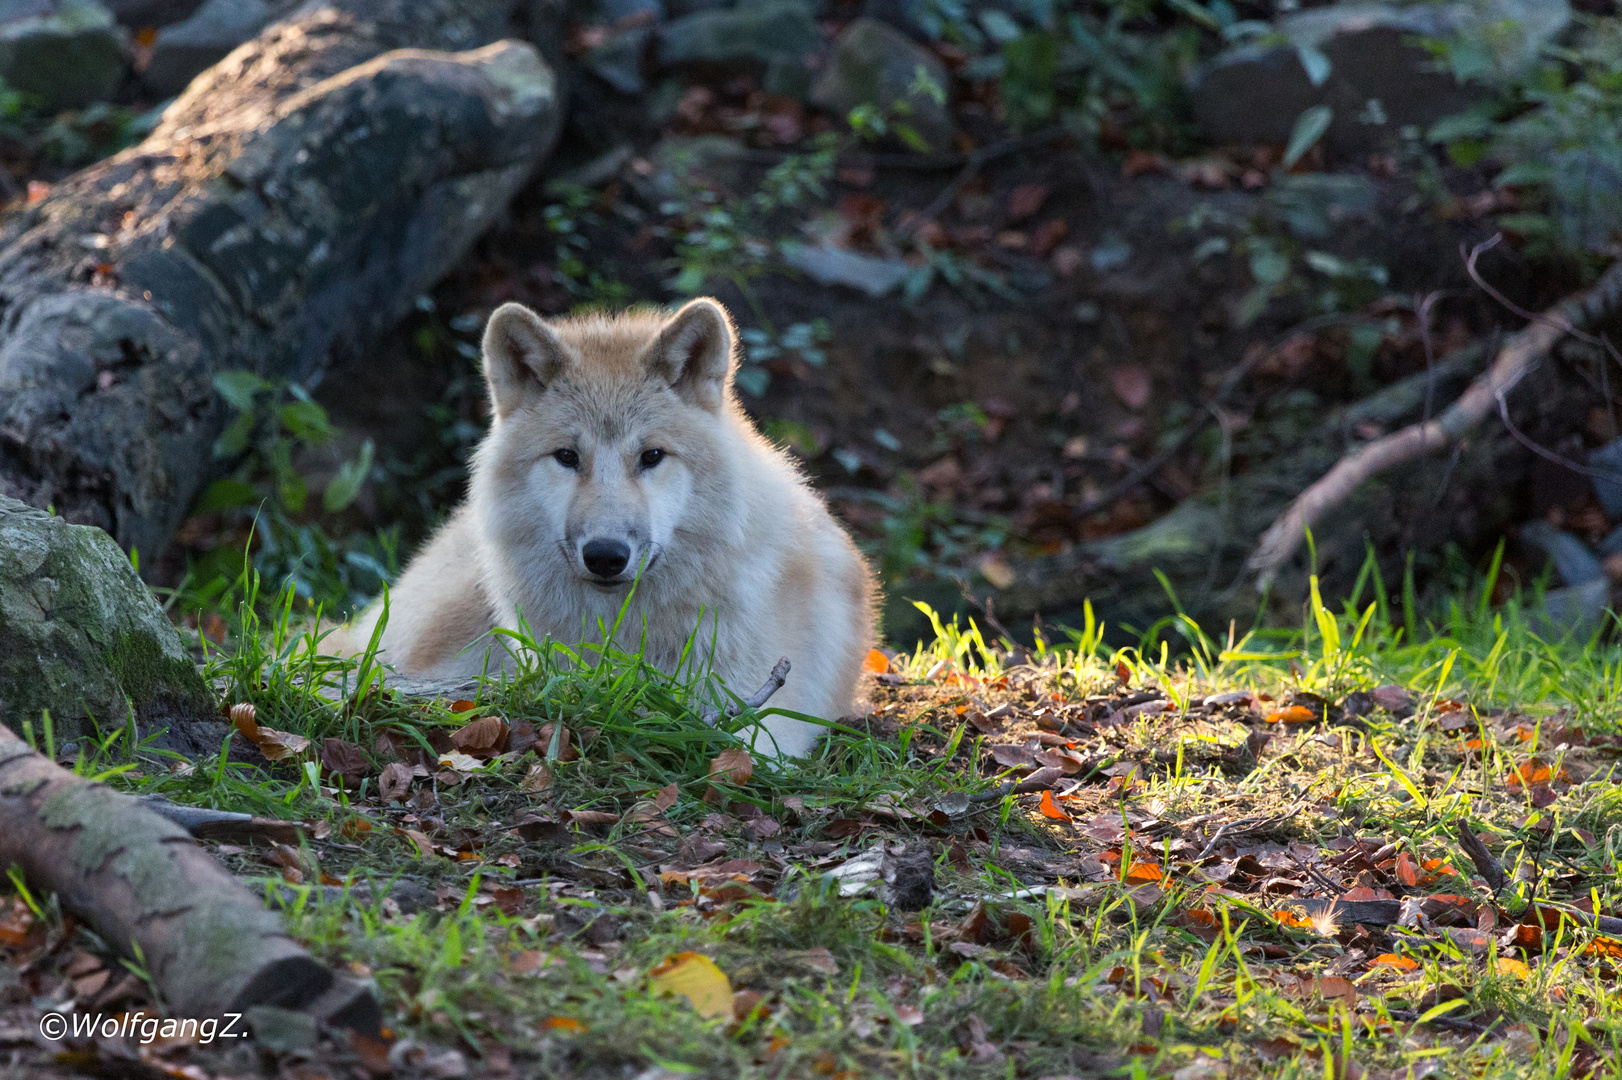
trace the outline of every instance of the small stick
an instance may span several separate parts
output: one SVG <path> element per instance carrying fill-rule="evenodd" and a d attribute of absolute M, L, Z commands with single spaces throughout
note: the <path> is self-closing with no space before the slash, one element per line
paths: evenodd
<path fill-rule="evenodd" d="M 700 714 L 706 723 L 713 724 L 724 717 L 729 718 L 736 717 L 745 709 L 759 709 L 782 687 L 791 668 L 791 663 L 787 657 L 783 657 L 773 667 L 765 683 L 753 694 L 739 702 L 730 703 L 723 709 L 717 709 L 712 704 L 701 707 Z"/>
<path fill-rule="evenodd" d="M 1614 263 L 1589 290 L 1570 297 L 1506 340 L 1491 368 L 1470 384 L 1463 394 L 1436 418 L 1416 423 L 1351 450 L 1321 478 L 1303 491 L 1263 534 L 1246 565 L 1257 574 L 1257 588 L 1264 591 L 1300 546 L 1306 531 L 1371 477 L 1415 458 L 1458 443 L 1494 410 L 1496 404 L 1562 337 L 1609 314 L 1622 298 L 1622 262 Z M 1475 256 L 1495 241 L 1488 241 L 1467 260 L 1473 273 Z"/>
<path fill-rule="evenodd" d="M 1484 845 L 1469 822 L 1466 821 L 1460 824 L 1458 837 L 1460 844 L 1492 891 L 1495 901 L 1508 881 L 1501 864 Z"/>

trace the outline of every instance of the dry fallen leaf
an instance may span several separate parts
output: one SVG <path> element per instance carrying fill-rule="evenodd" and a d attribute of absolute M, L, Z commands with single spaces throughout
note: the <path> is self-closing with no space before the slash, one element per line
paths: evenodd
<path fill-rule="evenodd" d="M 742 787 L 752 778 L 753 764 L 752 758 L 748 751 L 740 747 L 734 747 L 723 751 L 711 761 L 708 774 L 710 780 L 725 782 L 737 787 Z M 711 783 L 704 796 L 704 801 L 713 805 L 720 804 L 722 797 L 721 792 Z"/>
<path fill-rule="evenodd" d="M 396 830 L 411 840 L 416 847 L 421 857 L 430 857 L 433 853 L 433 846 L 429 837 L 419 830 L 403 829 Z"/>
<path fill-rule="evenodd" d="M 667 995 L 686 997 L 700 1017 L 713 1018 L 731 1015 L 733 1010 L 733 991 L 728 977 L 708 957 L 696 952 L 682 952 L 667 959 L 649 972 L 649 981 L 655 991 Z"/>
<path fill-rule="evenodd" d="M 441 767 L 460 773 L 469 773 L 477 771 L 484 767 L 484 762 L 467 754 L 456 751 L 452 751 L 440 755 L 438 763 Z"/>
<path fill-rule="evenodd" d="M 380 774 L 378 783 L 379 795 L 386 803 L 403 799 L 409 790 L 414 775 L 411 767 L 399 762 L 392 762 L 384 768 Z"/>
<path fill-rule="evenodd" d="M 572 1034 L 587 1031 L 586 1025 L 579 1020 L 571 1017 L 557 1016 L 552 1016 L 543 1021 L 540 1026 L 545 1030 Z"/>
<path fill-rule="evenodd" d="M 242 702 L 232 706 L 229 712 L 230 718 L 235 728 L 247 739 L 257 743 L 258 739 L 258 727 L 256 721 L 256 708 L 252 703 Z"/>
<path fill-rule="evenodd" d="M 542 763 L 536 762 L 531 764 L 520 784 L 520 792 L 527 794 L 538 794 L 550 788 L 553 781 L 552 772 Z"/>
<path fill-rule="evenodd" d="M 890 668 L 889 658 L 882 652 L 876 649 L 870 649 L 864 659 L 863 668 L 865 672 L 876 674 L 886 674 Z"/>
<path fill-rule="evenodd" d="M 505 720 L 496 716 L 486 716 L 473 721 L 452 733 L 450 739 L 456 749 L 473 756 L 491 756 L 501 751 L 507 738 L 509 729 Z"/>
<path fill-rule="evenodd" d="M 257 737 L 254 741 L 266 758 L 273 762 L 304 754 L 311 745 L 309 738 L 263 726 L 258 726 L 256 731 Z"/>
<path fill-rule="evenodd" d="M 1299 724 L 1313 722 L 1319 719 L 1318 714 L 1308 707 L 1300 705 L 1293 705 L 1269 714 L 1263 720 L 1267 723 Z"/>
<path fill-rule="evenodd" d="M 1141 366 L 1133 364 L 1118 365 L 1110 371 L 1110 383 L 1112 391 L 1127 408 L 1133 411 L 1141 410 L 1149 403 L 1153 392 L 1152 382 L 1148 371 Z"/>

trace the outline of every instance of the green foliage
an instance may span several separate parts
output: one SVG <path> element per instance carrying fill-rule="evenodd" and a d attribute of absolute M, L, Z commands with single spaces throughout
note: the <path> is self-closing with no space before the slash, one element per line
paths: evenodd
<path fill-rule="evenodd" d="M 181 592 L 185 605 L 225 602 L 244 572 L 243 559 L 249 557 L 255 572 L 277 582 L 287 581 L 303 602 L 342 611 L 361 605 L 397 572 L 397 529 L 372 537 L 357 535 L 339 541 L 328 534 L 321 518 L 338 515 L 352 504 L 375 469 L 374 446 L 368 439 L 324 486 L 318 505 L 311 501 L 310 483 L 296 463 L 300 452 L 330 445 L 336 435 L 323 408 L 299 385 L 272 383 L 251 372 L 236 370 L 216 375 L 215 388 L 235 414 L 213 446 L 216 459 L 231 466 L 228 474 L 212 482 L 193 503 L 192 515 L 219 514 L 224 522 L 251 522 L 256 549 L 237 551 L 233 539 L 216 546 L 190 567 Z"/>

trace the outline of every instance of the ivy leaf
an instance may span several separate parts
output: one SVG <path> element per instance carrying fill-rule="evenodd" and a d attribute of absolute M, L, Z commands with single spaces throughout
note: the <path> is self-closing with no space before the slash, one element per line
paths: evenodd
<path fill-rule="evenodd" d="M 260 392 L 271 389 L 271 384 L 254 373 L 246 370 L 232 370 L 217 373 L 212 382 L 216 390 L 228 403 L 241 412 L 249 412 L 253 409 L 255 395 Z"/>
<path fill-rule="evenodd" d="M 325 488 L 322 500 L 324 509 L 329 513 L 336 513 L 348 507 L 358 495 L 371 470 L 374 458 L 374 445 L 372 440 L 367 439 L 356 458 L 343 464 L 336 475 Z"/>
<path fill-rule="evenodd" d="M 1295 121 L 1282 163 L 1284 169 L 1289 170 L 1316 144 L 1329 128 L 1333 118 L 1333 110 L 1327 105 L 1317 105 L 1304 110 Z"/>

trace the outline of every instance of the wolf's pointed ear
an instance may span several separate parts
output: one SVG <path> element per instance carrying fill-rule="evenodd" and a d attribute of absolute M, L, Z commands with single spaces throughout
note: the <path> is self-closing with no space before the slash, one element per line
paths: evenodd
<path fill-rule="evenodd" d="M 679 395 L 702 408 L 718 412 L 725 400 L 735 365 L 734 347 L 735 338 L 730 317 L 720 303 L 708 298 L 700 298 L 689 302 L 667 321 L 641 358 L 649 373 L 670 385 Z"/>
<path fill-rule="evenodd" d="M 505 417 L 519 406 L 527 395 L 538 393 L 559 376 L 572 361 L 572 353 L 556 334 L 536 313 L 517 303 L 505 303 L 489 318 L 483 339 L 484 370 L 497 417 Z"/>

